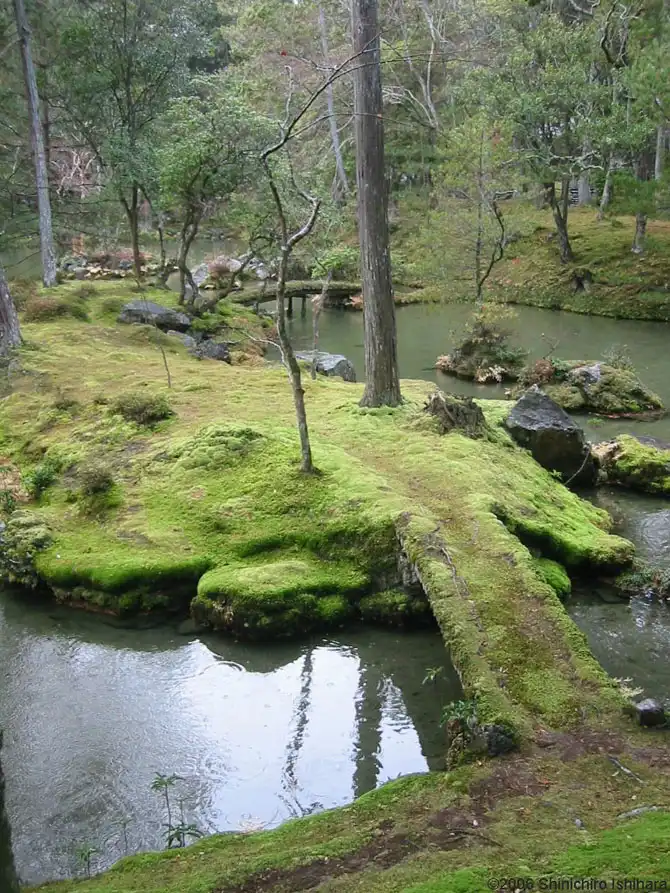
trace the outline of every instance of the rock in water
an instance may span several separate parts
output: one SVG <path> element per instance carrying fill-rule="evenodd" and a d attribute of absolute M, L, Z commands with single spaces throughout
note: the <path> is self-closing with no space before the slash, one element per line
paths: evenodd
<path fill-rule="evenodd" d="M 666 715 L 663 707 L 656 699 L 646 699 L 635 705 L 638 719 L 641 726 L 652 727 L 664 725 L 666 721 Z"/>
<path fill-rule="evenodd" d="M 185 314 L 150 301 L 134 300 L 125 305 L 119 314 L 118 321 L 122 323 L 136 323 L 153 325 L 164 331 L 173 330 L 184 333 L 191 325 L 191 319 Z"/>
<path fill-rule="evenodd" d="M 506 420 L 506 426 L 517 443 L 530 451 L 536 461 L 546 469 L 559 472 L 564 480 L 578 486 L 592 486 L 597 482 L 598 467 L 581 430 L 561 407 L 534 385 L 519 400 Z"/>
<path fill-rule="evenodd" d="M 344 355 L 338 355 L 316 351 L 317 360 L 316 365 L 316 370 L 323 375 L 341 377 L 344 381 L 356 383 L 356 373 L 353 365 Z M 315 355 L 314 351 L 300 352 L 296 354 L 296 359 L 305 362 L 312 363 Z"/>

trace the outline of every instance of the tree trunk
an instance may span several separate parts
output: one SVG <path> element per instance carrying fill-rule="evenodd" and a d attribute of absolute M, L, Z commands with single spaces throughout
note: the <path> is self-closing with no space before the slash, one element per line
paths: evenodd
<path fill-rule="evenodd" d="M 560 258 L 562 263 L 567 263 L 573 261 L 574 257 L 569 239 L 567 224 L 568 207 L 569 199 L 569 188 L 564 181 L 562 200 L 560 204 L 557 199 L 554 182 L 545 184 L 545 193 L 547 201 L 551 208 L 556 226 L 559 248 Z"/>
<path fill-rule="evenodd" d="M 644 253 L 647 222 L 647 215 L 641 211 L 636 214 L 636 226 L 633 244 L 631 249 L 633 253 L 638 254 Z"/>
<path fill-rule="evenodd" d="M 341 200 L 345 201 L 349 193 L 349 184 L 344 166 L 339 135 L 335 113 L 333 83 L 329 80 L 326 89 L 326 95 L 331 141 L 336 163 L 336 173 Z M 329 51 L 326 22 L 323 7 L 319 5 L 319 21 L 322 49 L 325 65 L 329 67 Z"/>
<path fill-rule="evenodd" d="M 134 269 L 136 278 L 139 284 L 142 275 L 141 271 L 142 261 L 139 240 L 139 188 L 135 183 L 132 187 L 131 197 L 130 212 L 128 216 L 130 231 L 132 248 Z"/>
<path fill-rule="evenodd" d="M 30 34 L 23 0 L 14 0 L 14 7 L 17 31 L 20 45 L 25 85 L 30 116 L 32 149 L 34 158 L 36 187 L 39 219 L 40 242 L 43 278 L 43 282 L 46 287 L 55 286 L 57 279 L 57 268 L 54 244 L 49 191 L 49 185 L 42 126 L 40 118 L 40 105 L 29 39 Z"/>
<path fill-rule="evenodd" d="M 22 341 L 18 317 L 14 303 L 2 268 L 0 266 L 0 356 L 21 345 Z"/>
<path fill-rule="evenodd" d="M 193 242 L 199 230 L 199 226 L 202 216 L 202 212 L 191 212 L 182 228 L 178 258 L 178 265 L 180 276 L 180 303 L 187 303 L 192 307 L 199 296 L 199 290 L 188 264 L 188 255 Z M 186 302 L 186 289 L 187 283 L 190 288 L 191 292 L 188 302 Z"/>
<path fill-rule="evenodd" d="M 607 170 L 597 217 L 598 221 L 602 221 L 604 218 L 606 210 L 611 201 L 612 193 L 612 186 L 614 166 L 612 161 L 610 161 Z"/>
<path fill-rule="evenodd" d="M 660 181 L 662 179 L 664 166 L 665 154 L 665 146 L 666 134 L 664 125 L 659 125 L 657 129 L 657 135 L 654 170 L 654 176 L 656 181 Z"/>
<path fill-rule="evenodd" d="M 301 371 L 286 329 L 286 315 L 285 290 L 290 248 L 286 243 L 282 248 L 282 252 L 276 290 L 277 318 L 277 330 L 282 356 L 288 372 L 295 408 L 301 448 L 301 470 L 306 473 L 315 473 L 311 449 L 301 376 Z"/>
<path fill-rule="evenodd" d="M 369 407 L 396 406 L 401 402 L 397 363 L 397 338 L 391 272 L 388 224 L 388 185 L 385 177 L 383 112 L 377 0 L 352 0 L 352 26 L 355 52 L 359 57 L 354 73 L 354 109 L 357 165 L 358 215 L 364 309 L 364 330 L 366 383 L 361 405 Z"/>

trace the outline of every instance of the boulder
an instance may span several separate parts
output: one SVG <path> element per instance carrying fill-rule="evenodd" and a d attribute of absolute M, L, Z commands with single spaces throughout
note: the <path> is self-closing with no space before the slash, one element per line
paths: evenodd
<path fill-rule="evenodd" d="M 666 716 L 663 706 L 656 699 L 646 699 L 635 705 L 636 715 L 641 726 L 650 727 L 660 726 L 666 724 Z"/>
<path fill-rule="evenodd" d="M 296 358 L 300 361 L 312 364 L 316 352 L 316 371 L 324 375 L 339 377 L 348 382 L 356 382 L 356 374 L 354 366 L 345 356 L 316 351 L 296 352 Z"/>
<path fill-rule="evenodd" d="M 211 340 L 204 340 L 196 343 L 193 347 L 189 348 L 189 352 L 194 356 L 200 359 L 210 359 L 224 362 L 231 363 L 230 353 L 228 344 L 224 342 L 218 342 Z"/>
<path fill-rule="evenodd" d="M 620 435 L 617 439 L 595 445 L 593 450 L 600 463 L 603 475 L 608 483 L 647 493 L 666 495 L 670 494 L 670 445 L 651 437 L 637 437 L 629 435 Z"/>
<path fill-rule="evenodd" d="M 179 332 L 184 332 L 191 326 L 191 320 L 186 314 L 150 301 L 134 300 L 125 305 L 119 314 L 118 321 L 122 323 L 153 325 L 164 331 L 173 330 Z"/>
<path fill-rule="evenodd" d="M 165 333 L 169 336 L 178 338 L 187 349 L 191 350 L 197 347 L 197 341 L 193 336 L 183 333 L 171 330 L 170 330 Z"/>
<path fill-rule="evenodd" d="M 559 472 L 563 480 L 578 486 L 593 486 L 598 479 L 598 466 L 582 431 L 561 407 L 534 385 L 518 401 L 504 423 L 515 441 L 521 446 L 529 450 L 538 463 L 549 470 Z"/>
<path fill-rule="evenodd" d="M 192 277 L 198 288 L 203 287 L 207 282 L 210 275 L 208 266 L 205 262 L 194 268 L 191 272 Z"/>

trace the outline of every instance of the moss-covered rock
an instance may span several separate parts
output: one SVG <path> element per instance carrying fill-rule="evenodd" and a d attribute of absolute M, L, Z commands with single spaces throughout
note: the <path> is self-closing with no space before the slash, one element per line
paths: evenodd
<path fill-rule="evenodd" d="M 537 384 L 560 406 L 569 412 L 589 412 L 612 416 L 633 416 L 650 413 L 657 413 L 663 410 L 662 400 L 643 384 L 632 369 L 619 367 L 600 362 L 568 361 L 556 359 L 542 359 L 523 369 L 519 381 L 519 386 L 511 391 L 511 396 L 518 396 L 524 388 Z"/>
<path fill-rule="evenodd" d="M 593 450 L 599 460 L 607 482 L 643 492 L 654 494 L 670 494 L 670 448 L 662 448 L 650 442 L 627 435 L 622 435 L 615 440 L 596 445 Z"/>
<path fill-rule="evenodd" d="M 380 625 L 395 627 L 407 627 L 428 625 L 435 622 L 429 603 L 425 597 L 411 595 L 399 589 L 394 589 L 369 594 L 363 597 L 358 604 L 361 617 L 364 621 Z"/>
<path fill-rule="evenodd" d="M 0 524 L 0 582 L 23 585 L 34 589 L 40 582 L 40 576 L 35 565 L 35 559 L 38 553 L 48 547 L 52 541 L 52 533 L 42 517 L 29 511 L 18 511 L 13 513 L 6 525 Z"/>

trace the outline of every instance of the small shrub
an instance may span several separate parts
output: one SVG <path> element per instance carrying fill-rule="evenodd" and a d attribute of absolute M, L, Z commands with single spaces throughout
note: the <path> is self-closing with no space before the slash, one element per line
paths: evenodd
<path fill-rule="evenodd" d="M 602 358 L 606 364 L 616 368 L 632 372 L 635 371 L 633 362 L 628 353 L 627 345 L 614 344 L 606 351 L 602 353 Z"/>
<path fill-rule="evenodd" d="M 32 470 L 23 476 L 23 484 L 27 492 L 33 499 L 37 499 L 56 481 L 57 477 L 61 470 L 61 463 L 54 458 L 49 457 L 45 459 Z"/>
<path fill-rule="evenodd" d="M 138 392 L 131 392 L 119 396 L 113 405 L 113 411 L 121 416 L 126 420 L 142 425 L 151 425 L 171 417 L 174 413 L 167 398 L 163 395 Z"/>
<path fill-rule="evenodd" d="M 103 299 L 99 306 L 102 312 L 113 316 L 117 316 L 123 308 L 126 302 L 123 298 L 110 296 L 104 299 Z"/>
<path fill-rule="evenodd" d="M 81 403 L 73 397 L 65 393 L 59 393 L 52 406 L 59 412 L 63 412 L 71 414 L 75 414 L 81 407 Z"/>
<path fill-rule="evenodd" d="M 24 315 L 27 322 L 43 322 L 66 316 L 70 316 L 84 321 L 88 321 L 88 314 L 85 302 L 81 297 L 72 297 L 68 298 L 51 295 L 36 295 L 28 300 L 25 305 Z"/>
<path fill-rule="evenodd" d="M 4 488 L 0 490 L 0 512 L 6 516 L 11 515 L 16 508 L 17 504 L 16 496 L 12 490 Z"/>
<path fill-rule="evenodd" d="M 330 273 L 334 280 L 347 280 L 358 279 L 359 275 L 360 255 L 359 249 L 347 246 L 339 246 L 326 251 L 319 255 L 311 272 L 312 277 L 317 279 L 324 278 Z"/>
<path fill-rule="evenodd" d="M 114 478 L 112 473 L 105 465 L 100 462 L 93 462 L 82 467 L 79 471 L 80 492 L 84 497 L 89 497 L 109 492 L 114 485 Z"/>
<path fill-rule="evenodd" d="M 23 310 L 29 300 L 33 299 L 37 296 L 38 290 L 38 283 L 33 280 L 20 278 L 11 280 L 9 284 L 11 294 L 17 310 Z"/>
<path fill-rule="evenodd" d="M 67 315 L 69 310 L 68 304 L 64 299 L 53 296 L 36 296 L 27 299 L 24 309 L 24 316 L 27 322 L 37 322 L 50 320 Z"/>
<path fill-rule="evenodd" d="M 73 292 L 74 297 L 83 300 L 87 300 L 98 294 L 98 290 L 95 285 L 90 283 L 82 284 L 82 285 Z"/>

